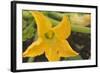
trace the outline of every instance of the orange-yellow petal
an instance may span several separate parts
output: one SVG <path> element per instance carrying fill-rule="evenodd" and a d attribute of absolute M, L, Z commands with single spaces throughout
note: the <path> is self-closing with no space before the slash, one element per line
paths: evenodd
<path fill-rule="evenodd" d="M 52 25 L 48 18 L 41 13 L 43 12 L 33 11 L 32 14 L 35 19 L 37 26 L 38 37 L 39 36 L 43 36 L 45 32 L 49 30 L 52 26 Z"/>
<path fill-rule="evenodd" d="M 64 39 L 68 38 L 71 33 L 71 25 L 67 16 L 64 16 L 62 20 L 58 25 L 54 27 L 54 30 L 56 34 L 59 38 Z"/>
<path fill-rule="evenodd" d="M 58 50 L 56 48 L 50 47 L 52 48 L 45 48 L 45 55 L 49 62 L 50 61 L 59 61 L 60 59 L 60 55 L 59 57 Z"/>
<path fill-rule="evenodd" d="M 44 53 L 44 47 L 41 39 L 36 40 L 38 41 L 32 43 L 26 50 L 23 54 L 23 57 L 34 57 L 40 55 Z"/>
<path fill-rule="evenodd" d="M 60 57 L 70 57 L 77 56 L 79 54 L 75 51 L 74 51 L 66 40 L 61 40 L 60 44 L 58 45 L 59 47 L 59 53 Z"/>

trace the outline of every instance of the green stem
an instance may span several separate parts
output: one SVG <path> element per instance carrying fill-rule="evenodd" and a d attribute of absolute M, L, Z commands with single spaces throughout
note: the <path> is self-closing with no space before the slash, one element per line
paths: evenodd
<path fill-rule="evenodd" d="M 71 25 L 72 27 L 72 31 L 77 32 L 86 33 L 90 33 L 91 31 L 91 29 L 87 27 L 80 26 L 76 25 Z"/>
<path fill-rule="evenodd" d="M 42 12 L 47 16 L 53 18 L 57 20 L 61 20 L 63 16 L 63 14 L 56 12 Z"/>

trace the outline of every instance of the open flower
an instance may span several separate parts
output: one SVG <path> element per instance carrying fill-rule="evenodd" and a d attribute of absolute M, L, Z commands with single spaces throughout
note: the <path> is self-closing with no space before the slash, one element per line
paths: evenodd
<path fill-rule="evenodd" d="M 45 55 L 49 62 L 50 61 L 59 61 L 60 59 L 60 57 L 72 57 L 78 55 L 78 53 L 74 51 L 66 40 L 69 36 L 71 33 L 71 28 L 70 23 L 68 19 L 68 17 L 64 16 L 62 20 L 57 26 L 53 27 L 52 26 L 52 25 L 48 18 L 41 13 L 42 12 L 33 11 L 32 14 L 35 19 L 37 26 L 37 31 L 38 39 L 29 46 L 23 54 L 23 57 L 34 57 L 38 56 L 42 54 L 46 54 Z"/>

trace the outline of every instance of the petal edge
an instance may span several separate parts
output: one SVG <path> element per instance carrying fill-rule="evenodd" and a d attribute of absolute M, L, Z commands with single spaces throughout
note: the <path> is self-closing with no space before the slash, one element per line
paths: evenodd
<path fill-rule="evenodd" d="M 64 16 L 62 20 L 58 25 L 54 27 L 54 30 L 58 37 L 60 37 L 62 39 L 66 39 L 70 36 L 71 32 L 71 25 L 67 16 Z"/>

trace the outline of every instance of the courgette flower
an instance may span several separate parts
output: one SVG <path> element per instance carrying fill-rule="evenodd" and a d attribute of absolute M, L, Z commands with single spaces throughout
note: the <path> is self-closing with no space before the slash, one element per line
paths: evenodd
<path fill-rule="evenodd" d="M 67 16 L 64 16 L 62 20 L 59 24 L 54 27 L 52 27 L 52 24 L 49 20 L 47 16 L 46 18 L 45 14 L 44 16 L 42 12 L 34 11 L 33 10 L 32 15 L 35 19 L 37 26 L 37 33 L 38 37 L 37 40 L 30 45 L 23 54 L 23 57 L 35 57 L 40 55 L 45 54 L 45 55 L 49 62 L 50 61 L 59 61 L 61 57 L 71 57 L 76 56 L 79 54 L 73 50 L 66 39 L 70 36 L 71 32 L 71 26 Z"/>

